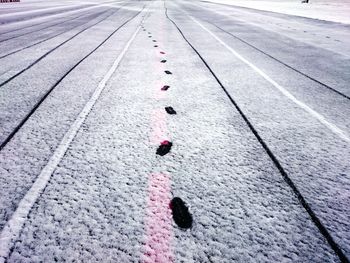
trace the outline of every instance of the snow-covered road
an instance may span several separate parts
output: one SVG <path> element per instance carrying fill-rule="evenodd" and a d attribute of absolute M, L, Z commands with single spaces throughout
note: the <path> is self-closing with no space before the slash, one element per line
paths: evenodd
<path fill-rule="evenodd" d="M 31 1 L 0 4 L 0 262 L 341 262 L 349 262 L 350 254 L 350 26 L 324 21 L 201 1 Z M 172 218 L 176 213 L 170 200 L 178 196 L 185 202 L 193 219 L 192 228 L 181 229 Z M 156 151 L 162 145 L 172 146 L 169 152 Z"/>

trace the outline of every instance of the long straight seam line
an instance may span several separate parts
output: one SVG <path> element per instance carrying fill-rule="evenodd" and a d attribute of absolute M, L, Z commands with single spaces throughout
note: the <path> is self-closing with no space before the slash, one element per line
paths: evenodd
<path fill-rule="evenodd" d="M 40 99 L 34 106 L 32 109 L 20 122 L 12 131 L 6 138 L 3 142 L 0 142 L 0 151 L 4 148 L 15 135 L 19 130 L 27 121 L 32 115 L 36 110 L 51 93 L 63 80 L 68 75 L 79 65 L 92 54 L 114 35 L 117 31 L 130 21 L 140 14 L 143 10 L 144 6 L 141 11 L 140 11 L 125 22 L 115 30 L 104 40 L 96 47 L 67 71 Z"/>
<path fill-rule="evenodd" d="M 93 24 L 89 26 L 88 26 L 71 37 L 67 39 L 63 42 L 57 46 L 50 50 L 46 53 L 37 59 L 32 63 L 25 68 L 21 70 L 14 75 L 9 78 L 1 83 L 0 82 L 0 87 L 1 87 L 8 83 L 32 67 L 37 63 L 59 48 L 64 45 L 71 40 L 77 36 L 81 34 L 87 30 L 91 28 L 104 21 L 111 16 L 121 9 L 123 7 L 120 7 L 115 11 Z"/>
<path fill-rule="evenodd" d="M 349 96 L 321 81 L 303 72 L 273 56 L 264 51 L 234 34 L 220 27 L 214 23 L 202 18 L 201 19 L 201 20 L 217 28 L 221 31 L 224 32 L 229 35 L 242 42 L 272 59 L 292 70 L 311 80 L 324 87 L 341 96 L 346 99 L 350 100 L 350 96 Z M 215 11 L 206 7 L 204 7 L 200 5 L 190 3 L 196 7 L 198 7 L 208 11 L 213 12 L 219 15 L 226 16 L 230 18 L 232 17 L 230 16 L 220 12 Z M 347 57 L 349 56 L 345 54 L 344 54 L 340 54 Z M 241 21 L 243 21 L 235 17 L 236 21 L 237 19 Z M 253 24 L 254 26 L 258 26 L 259 25 Z M 266 28 L 263 29 L 266 30 Z"/>
<path fill-rule="evenodd" d="M 211 25 L 217 28 L 221 31 L 227 34 L 245 44 L 256 50 L 261 53 L 270 58 L 281 64 L 303 76 L 332 91 L 346 99 L 350 100 L 350 96 L 347 95 L 328 85 L 316 79 L 288 64 L 277 58 L 272 55 L 269 54 L 261 49 L 250 43 L 228 31 L 220 27 L 214 23 L 207 20 L 201 19 L 201 20 L 206 22 L 206 23 Z"/>
<path fill-rule="evenodd" d="M 11 33 L 33 27 L 41 25 L 50 22 L 48 21 L 43 21 L 45 22 L 36 23 L 38 24 L 33 24 L 19 28 L 16 29 L 3 32 L 0 32 L 0 36 L 2 35 Z M 50 18 L 55 18 L 55 16 L 60 16 L 62 17 L 58 17 L 59 19 L 64 18 L 66 18 L 72 14 L 58 13 L 56 14 L 51 16 Z M 87 9 L 89 9 L 98 8 L 103 6 L 106 4 L 100 3 L 101 4 L 90 7 L 85 8 Z M 68 12 L 75 12 L 88 11 L 86 10 L 75 10 L 71 11 Z M 107 3 L 116 2 L 114 1 L 108 1 L 110 2 L 105 2 Z M 68 16 L 62 16 L 63 15 L 67 15 Z M 117 3 L 119 3 L 118 1 Z"/>
<path fill-rule="evenodd" d="M 112 66 L 99 84 L 95 91 L 65 135 L 46 165 L 41 172 L 32 186 L 20 202 L 17 208 L 11 217 L 11 218 L 6 224 L 0 234 L 0 263 L 5 263 L 10 253 L 15 241 L 19 238 L 20 233 L 27 217 L 34 204 L 41 195 L 53 173 L 64 156 L 71 143 L 77 134 L 81 126 L 84 122 L 102 93 L 107 83 L 115 72 L 127 51 L 140 30 L 141 25 L 139 25 L 120 54 L 114 62 Z"/>
<path fill-rule="evenodd" d="M 349 263 L 349 260 L 337 243 L 336 243 L 331 235 L 323 224 L 313 211 L 309 205 L 287 173 L 282 166 L 277 158 L 266 144 L 252 124 L 233 98 L 231 96 L 213 71 L 205 60 L 193 45 L 190 43 L 176 23 L 168 16 L 168 11 L 166 7 L 165 8 L 166 16 L 174 25 L 188 44 L 198 56 L 202 61 L 209 71 L 213 76 L 229 99 L 237 110 L 249 128 L 268 155 L 274 164 L 281 174 L 283 178 L 288 185 L 292 190 L 298 199 L 300 203 L 309 215 L 311 219 L 330 246 L 338 257 L 342 263 Z"/>
<path fill-rule="evenodd" d="M 34 33 L 40 32 L 46 29 L 67 23 L 68 22 L 70 22 L 80 18 L 84 16 L 88 16 L 94 14 L 99 14 L 103 12 L 97 13 L 99 12 L 94 12 L 97 10 L 86 10 L 83 12 L 78 13 L 78 16 L 70 17 L 64 17 L 63 21 L 59 21 L 59 22 L 54 24 L 48 25 L 44 27 L 27 32 L 18 35 L 12 36 L 6 39 L 0 40 L 0 43 L 6 42 L 10 40 L 11 40 L 24 36 Z M 95 9 L 102 7 L 103 6 L 99 6 Z M 108 11 L 107 9 L 106 11 Z"/>
<path fill-rule="evenodd" d="M 196 6 L 194 7 L 199 7 L 213 12 L 219 15 L 227 17 L 231 19 L 232 19 L 233 16 L 223 13 L 223 12 L 211 9 L 208 7 L 207 7 L 197 4 L 192 3 L 190 4 Z M 261 23 L 253 22 L 249 22 L 249 24 L 263 29 L 268 31 L 275 32 L 262 26 Z M 341 52 L 338 49 L 337 53 L 348 58 L 349 58 L 349 55 Z M 229 7 L 241 8 L 248 9 L 253 9 L 251 8 L 246 7 L 234 6 L 230 5 Z M 235 17 L 233 18 L 236 20 L 237 20 L 248 23 L 248 22 L 242 19 Z M 206 1 L 200 1 L 209 3 L 214 4 L 214 3 Z M 228 5 L 216 3 L 216 4 L 223 5 L 227 7 Z M 315 45 L 310 43 L 308 44 L 313 45 L 311 46 L 315 47 Z M 258 11 L 260 10 L 254 9 L 254 11 Z M 234 11 L 238 11 L 237 9 Z M 241 11 L 238 12 L 242 12 L 242 9 Z"/>
<path fill-rule="evenodd" d="M 41 43 L 58 36 L 70 31 L 75 28 L 83 25 L 89 22 L 90 21 L 87 21 L 82 24 L 78 25 L 67 31 L 65 31 L 54 36 L 35 43 L 26 47 L 19 49 L 7 54 L 0 57 L 0 59 L 1 59 L 9 55 L 16 53 L 25 49 Z M 102 14 L 107 12 L 110 10 L 107 10 L 103 11 L 94 13 L 94 11 L 85 13 L 73 18 L 66 20 L 60 23 L 64 23 L 75 20 L 83 16 L 87 16 L 95 14 L 97 14 L 96 18 Z M 106 5 L 104 4 L 100 4 L 100 5 L 92 7 L 90 9 L 94 8 L 98 9 L 97 8 L 103 7 Z M 40 31 L 46 28 L 41 28 L 41 29 L 34 31 L 32 31 L 29 33 L 34 32 Z M 116 3 L 121 4 L 125 2 L 126 1 L 121 1 Z M 120 8 L 120 6 L 115 6 L 115 8 Z M 48 26 L 51 27 L 57 25 L 57 24 L 53 25 Z M 111 2 L 106 2 L 109 3 Z M 1 40 L 0 42 L 1 44 Z"/>
<path fill-rule="evenodd" d="M 40 13 L 38 15 L 31 16 L 29 17 L 31 18 L 27 19 L 26 18 L 8 22 L 4 22 L 0 23 L 1 27 L 3 25 L 9 25 L 21 22 L 27 22 L 34 19 L 42 19 L 49 18 L 62 15 L 66 15 L 70 13 L 78 12 L 83 11 L 87 9 L 91 9 L 97 7 L 102 6 L 102 3 L 98 4 L 100 5 L 96 4 L 91 6 L 78 5 L 74 6 L 70 5 L 62 6 L 62 8 L 68 7 L 72 7 L 70 9 L 64 10 L 66 9 L 61 10 L 63 12 L 58 12 L 53 14 L 49 12 L 48 12 L 41 14 L 40 11 L 47 11 L 55 9 L 60 9 L 56 7 L 51 8 L 28 11 L 18 12 L 10 14 L 11 16 L 16 15 L 31 14 L 36 13 Z M 18 31 L 18 29 L 14 30 L 5 32 L 0 34 L 5 34 L 11 32 Z M 34 25 L 39 25 L 44 23 L 38 23 L 40 24 L 36 24 Z M 113 2 L 115 1 L 110 1 Z M 27 28 L 29 27 L 24 27 Z"/>
<path fill-rule="evenodd" d="M 213 33 L 203 25 L 196 19 L 189 15 L 189 17 L 203 29 L 207 32 L 234 55 L 243 62 L 251 68 L 262 77 L 276 88 L 285 96 L 307 112 L 315 118 L 322 124 L 343 140 L 350 144 L 350 139 L 345 133 L 345 132 L 334 124 L 327 121 L 325 117 L 311 108 L 301 101 L 299 100 L 283 87 L 276 82 L 263 71 L 246 59 L 232 48 L 229 46 Z"/>
<path fill-rule="evenodd" d="M 61 32 L 55 35 L 51 36 L 50 37 L 39 41 L 24 47 L 18 49 L 4 55 L 0 56 L 0 59 L 2 59 L 9 56 L 17 53 L 32 47 L 43 43 L 47 41 L 57 37 L 73 30 L 86 24 L 90 22 L 92 20 L 87 20 L 89 21 L 83 21 L 83 23 L 82 24 L 74 25 L 75 26 L 71 28 L 66 31 Z M 95 15 L 96 16 L 92 19 L 98 18 L 101 15 L 108 12 L 110 10 L 107 10 L 96 13 L 83 14 L 87 16 L 84 18 L 91 16 L 91 15 Z"/>

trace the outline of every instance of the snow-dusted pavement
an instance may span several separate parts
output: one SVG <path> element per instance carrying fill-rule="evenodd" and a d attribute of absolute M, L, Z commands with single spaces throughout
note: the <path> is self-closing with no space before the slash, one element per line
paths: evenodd
<path fill-rule="evenodd" d="M 0 262 L 318 262 L 350 262 L 350 131 L 350 26 L 288 15 L 199 1 L 32 1 L 0 5 Z M 190 229 L 182 229 L 174 222 L 170 202 L 173 197 L 180 197 L 189 208 L 194 223 Z M 173 143 L 170 152 L 163 156 L 156 154 L 158 147 L 166 140 Z M 172 107 L 177 114 L 168 114 L 164 107 Z"/>

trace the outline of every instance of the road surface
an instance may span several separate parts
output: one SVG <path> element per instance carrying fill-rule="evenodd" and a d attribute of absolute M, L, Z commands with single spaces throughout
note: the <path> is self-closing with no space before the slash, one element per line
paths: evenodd
<path fill-rule="evenodd" d="M 126 1 L 97 2 L 41 1 L 1 4 L 0 13 L 0 262 L 326 262 L 350 262 L 350 26 L 318 20 L 202 1 Z M 185 203 L 193 219 L 191 229 L 183 229 L 174 222 L 171 199 L 179 196 Z M 163 155 L 156 154 L 160 144 L 172 143 L 170 151 Z M 172 107 L 173 111 L 166 111 L 164 107 Z"/>

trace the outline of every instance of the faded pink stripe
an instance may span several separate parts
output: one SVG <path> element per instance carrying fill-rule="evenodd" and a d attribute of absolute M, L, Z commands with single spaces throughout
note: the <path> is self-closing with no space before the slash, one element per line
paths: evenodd
<path fill-rule="evenodd" d="M 171 248 L 171 243 L 173 238 L 172 223 L 172 214 L 169 206 L 171 199 L 171 180 L 170 175 L 163 173 L 149 175 L 148 182 L 148 196 L 145 220 L 145 229 L 146 233 L 141 260 L 142 263 L 170 263 L 174 262 L 173 252 Z M 165 140 L 169 140 L 166 122 L 166 114 L 164 108 L 152 111 L 150 125 L 150 142 L 154 145 L 158 145 Z M 160 31 L 157 35 L 159 48 L 155 48 L 156 56 L 156 60 L 154 66 L 155 72 L 159 72 L 160 76 L 164 76 L 165 65 L 159 61 L 167 56 L 158 53 L 163 47 L 162 43 L 164 43 L 163 39 L 166 35 L 164 29 L 164 19 L 159 19 L 160 27 Z M 167 92 L 161 91 L 161 87 L 169 84 L 161 77 L 150 90 L 152 98 L 159 101 L 167 98 Z"/>
<path fill-rule="evenodd" d="M 170 185 L 170 176 L 165 174 L 151 174 L 149 178 L 148 195 L 148 199 L 146 211 L 146 236 L 141 262 L 146 263 L 168 263 L 175 262 L 171 248 L 172 235 L 171 212 L 169 205 L 171 200 Z"/>
<path fill-rule="evenodd" d="M 150 124 L 151 128 L 150 134 L 149 138 L 152 145 L 159 145 L 162 141 L 166 140 L 170 140 L 169 136 L 167 135 L 168 133 L 166 122 L 166 113 L 164 109 L 158 109 L 160 110 L 155 110 L 152 112 Z"/>
<path fill-rule="evenodd" d="M 164 82 L 158 82 L 155 86 L 155 88 L 153 88 L 152 93 L 152 98 L 156 99 L 157 100 L 161 100 L 166 98 L 167 96 L 167 92 L 162 91 L 161 89 L 165 84 L 166 86 L 166 81 L 164 85 Z M 165 69 L 164 66 L 161 70 L 162 73 Z"/>

